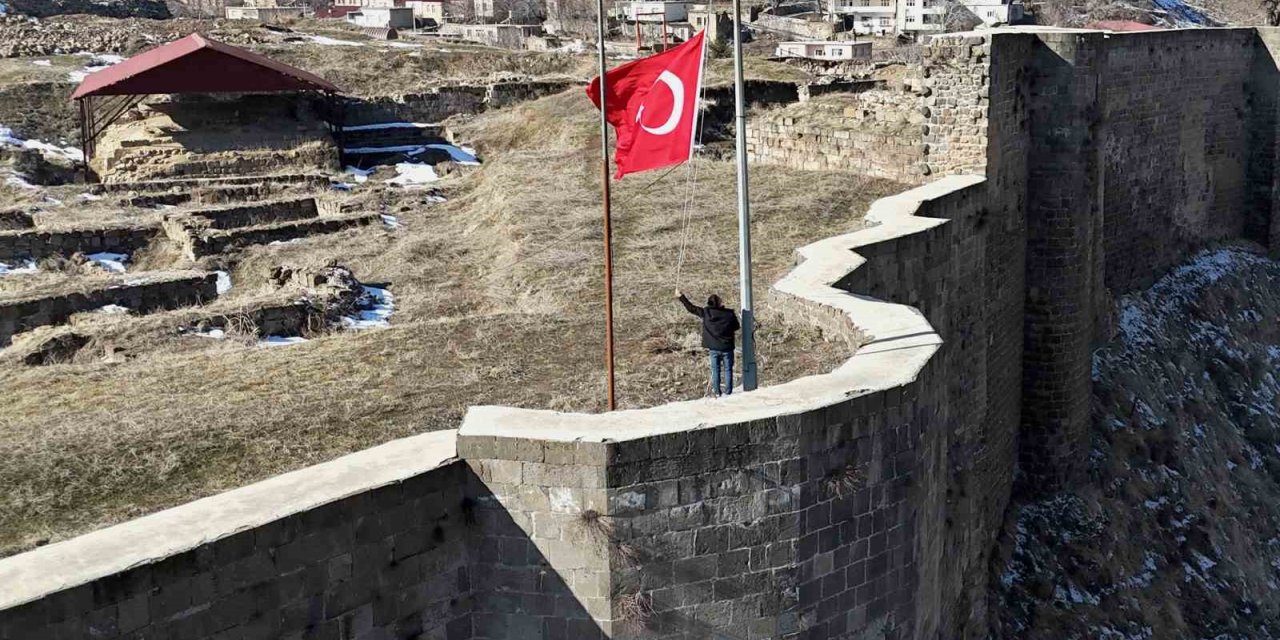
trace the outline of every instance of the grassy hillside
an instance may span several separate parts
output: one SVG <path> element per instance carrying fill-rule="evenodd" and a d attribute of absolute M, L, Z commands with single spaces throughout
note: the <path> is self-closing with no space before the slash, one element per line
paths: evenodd
<path fill-rule="evenodd" d="M 237 342 L 123 331 L 112 345 L 129 356 L 111 365 L 100 361 L 0 371 L 0 483 L 0 549 L 11 552 L 146 513 L 409 434 L 456 426 L 467 406 L 485 402 L 581 411 L 601 410 L 603 393 L 598 141 L 594 111 L 578 89 L 517 107 L 488 113 L 456 126 L 462 138 L 475 143 L 486 162 L 480 169 L 437 182 L 449 202 L 433 204 L 423 191 L 382 188 L 377 176 L 354 194 L 355 203 L 399 217 L 403 229 L 370 228 L 247 250 L 199 265 L 230 269 L 235 286 L 225 304 L 266 294 L 271 267 L 345 264 L 364 281 L 389 283 L 398 304 L 389 329 L 329 334 L 295 346 L 265 348 Z M 736 305 L 737 254 L 732 164 L 702 159 L 670 173 L 633 175 L 617 184 L 615 199 L 619 398 L 624 408 L 702 396 L 707 378 L 696 324 L 671 298 L 677 284 L 697 298 L 716 291 Z M 837 173 L 803 172 L 761 167 L 752 174 L 758 295 L 791 264 L 795 246 L 858 227 L 867 204 L 899 186 Z M 765 385 L 826 370 L 847 354 L 815 333 L 780 324 L 766 304 L 760 311 L 761 377 Z M 186 267 L 174 254 L 157 250 L 146 268 Z M 689 197 L 691 170 L 698 175 Z"/>

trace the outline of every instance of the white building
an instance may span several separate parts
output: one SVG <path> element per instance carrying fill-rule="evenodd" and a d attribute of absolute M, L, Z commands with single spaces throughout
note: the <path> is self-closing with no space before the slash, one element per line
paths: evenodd
<path fill-rule="evenodd" d="M 543 6 L 537 2 L 522 0 L 472 0 L 472 6 L 474 17 L 481 22 L 502 22 L 510 24 L 528 24 L 540 21 Z"/>
<path fill-rule="evenodd" d="M 412 9 L 414 18 L 420 21 L 430 20 L 439 25 L 445 23 L 445 4 L 443 0 L 406 0 L 404 6 Z"/>
<path fill-rule="evenodd" d="M 265 23 L 276 23 L 291 19 L 305 17 L 306 9 L 302 7 L 228 6 L 225 9 L 225 17 L 230 20 L 254 20 Z"/>
<path fill-rule="evenodd" d="M 412 29 L 414 25 L 414 9 L 406 7 L 364 7 L 357 11 L 351 12 L 346 15 L 346 21 L 361 27 L 407 29 Z"/>
<path fill-rule="evenodd" d="M 653 0 L 627 0 L 619 3 L 620 15 L 626 22 L 663 22 L 665 17 L 665 22 L 684 22 L 688 20 L 688 14 L 693 2 Z"/>
<path fill-rule="evenodd" d="M 851 31 L 860 34 L 889 35 L 897 33 L 920 36 L 947 30 L 948 13 L 962 6 L 987 25 L 1008 24 L 1022 19 L 1024 12 L 1023 4 L 1017 0 L 828 0 L 828 13 L 835 20 L 846 20 Z"/>
<path fill-rule="evenodd" d="M 776 57 L 789 58 L 800 58 L 829 61 L 839 61 L 864 59 L 869 60 L 872 54 L 872 43 L 868 41 L 859 42 L 849 41 L 794 41 L 778 43 L 775 53 Z"/>
<path fill-rule="evenodd" d="M 1009 24 L 1021 20 L 1024 16 L 1024 5 L 1020 2 L 1012 2 L 997 0 L 962 0 L 963 5 L 987 26 L 992 26 L 1000 24 Z"/>
<path fill-rule="evenodd" d="M 899 0 L 896 15 L 899 32 L 918 35 L 943 32 L 948 3 L 944 0 Z"/>
<path fill-rule="evenodd" d="M 837 19 L 846 19 L 851 23 L 850 28 L 854 33 L 884 35 L 898 31 L 895 19 L 899 0 L 829 0 L 829 13 Z"/>

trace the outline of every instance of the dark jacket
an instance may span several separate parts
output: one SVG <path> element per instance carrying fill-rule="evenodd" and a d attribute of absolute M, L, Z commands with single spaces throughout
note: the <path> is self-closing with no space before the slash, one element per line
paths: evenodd
<path fill-rule="evenodd" d="M 735 344 L 735 334 L 740 327 L 736 314 L 733 310 L 723 307 L 714 308 L 697 306 L 691 303 L 685 296 L 681 295 L 679 299 L 689 313 L 702 319 L 702 345 L 708 349 L 722 351 L 733 351 Z"/>

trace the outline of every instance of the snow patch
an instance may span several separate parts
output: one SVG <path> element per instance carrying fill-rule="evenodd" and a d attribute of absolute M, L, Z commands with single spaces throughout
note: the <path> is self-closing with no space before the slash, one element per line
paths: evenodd
<path fill-rule="evenodd" d="M 375 169 L 363 169 L 352 166 L 346 166 L 346 173 L 351 176 L 353 181 L 357 183 L 361 183 L 366 182 L 369 176 L 374 173 Z"/>
<path fill-rule="evenodd" d="M 53 63 L 49 60 L 34 60 L 31 64 L 38 66 L 51 67 Z"/>
<path fill-rule="evenodd" d="M 25 139 L 16 135 L 12 129 L 6 126 L 0 125 L 0 147 L 20 148 L 38 151 L 47 156 L 58 156 L 74 162 L 82 162 L 84 157 L 80 149 L 70 146 L 62 146 L 38 140 Z"/>
<path fill-rule="evenodd" d="M 31 259 L 26 259 L 15 263 L 0 262 L 0 276 L 7 275 L 30 274 L 35 273 L 39 270 L 35 261 Z"/>
<path fill-rule="evenodd" d="M 341 127 L 344 132 L 379 130 L 409 128 L 427 128 L 440 125 L 425 123 L 402 122 L 386 122 L 379 123 Z"/>
<path fill-rule="evenodd" d="M 129 261 L 129 256 L 125 254 L 106 252 L 87 254 L 86 258 L 103 269 L 112 273 L 125 273 L 127 270 L 125 263 Z"/>
<path fill-rule="evenodd" d="M 129 309 L 120 305 L 108 304 L 93 310 L 93 313 L 108 315 L 121 315 L 129 313 Z"/>
<path fill-rule="evenodd" d="M 220 296 L 228 292 L 232 289 L 232 282 L 229 274 L 224 271 L 216 271 L 216 293 Z"/>
<path fill-rule="evenodd" d="M 394 296 L 386 289 L 362 285 L 363 291 L 358 302 L 359 311 L 355 315 L 345 317 L 341 320 L 345 327 L 351 329 L 360 329 L 381 328 L 389 326 L 389 319 L 395 309 Z"/>
<path fill-rule="evenodd" d="M 312 35 L 308 37 L 313 43 L 329 46 L 340 46 L 361 47 L 365 46 L 364 43 L 337 39 L 319 35 Z"/>
<path fill-rule="evenodd" d="M 406 187 L 427 184 L 438 180 L 439 176 L 431 165 L 415 163 L 400 163 L 395 166 L 398 176 L 384 181 L 388 183 Z"/>
<path fill-rule="evenodd" d="M 90 59 L 86 65 L 82 69 L 70 72 L 67 77 L 74 82 L 82 82 L 90 75 L 106 69 L 122 62 L 126 59 L 121 56 L 112 54 L 90 54 Z"/>
<path fill-rule="evenodd" d="M 5 184 L 19 188 L 34 190 L 40 188 L 35 185 L 31 184 L 25 174 L 17 172 L 7 172 L 5 179 Z"/>
<path fill-rule="evenodd" d="M 380 217 L 385 226 L 392 229 L 398 229 L 403 227 L 398 218 L 392 215 L 382 214 Z"/>
<path fill-rule="evenodd" d="M 403 154 L 410 157 L 420 155 L 428 150 L 436 150 L 445 151 L 453 162 L 462 165 L 474 166 L 481 164 L 474 149 L 445 143 L 433 143 L 421 145 L 403 145 L 380 147 L 362 147 L 344 148 L 343 152 L 347 154 Z"/>
<path fill-rule="evenodd" d="M 299 336 L 267 336 L 257 344 L 264 346 L 284 346 L 302 343 L 307 341 L 307 339 Z"/>

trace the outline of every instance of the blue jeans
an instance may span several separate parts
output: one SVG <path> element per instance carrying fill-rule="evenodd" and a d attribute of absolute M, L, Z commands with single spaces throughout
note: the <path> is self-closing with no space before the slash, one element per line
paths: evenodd
<path fill-rule="evenodd" d="M 728 395 L 732 393 L 733 381 L 734 351 L 709 350 L 711 373 L 711 382 L 713 391 L 716 396 L 722 395 L 721 386 L 721 366 L 725 369 L 723 395 Z"/>

